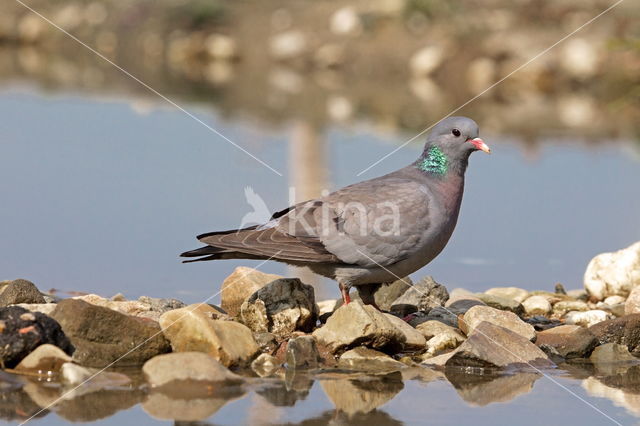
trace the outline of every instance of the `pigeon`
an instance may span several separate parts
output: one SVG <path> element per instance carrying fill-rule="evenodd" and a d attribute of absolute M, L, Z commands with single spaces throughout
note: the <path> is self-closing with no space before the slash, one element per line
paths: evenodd
<path fill-rule="evenodd" d="M 429 263 L 442 251 L 452 235 L 458 219 L 464 189 L 464 176 L 471 152 L 480 151 L 490 154 L 490 149 L 479 136 L 479 127 L 472 119 L 464 117 L 448 117 L 434 126 L 428 136 L 422 153 L 417 160 L 405 167 L 383 176 L 350 185 L 324 196 L 296 204 L 275 213 L 263 224 L 225 231 L 211 232 L 199 235 L 197 239 L 206 246 L 182 253 L 182 257 L 194 258 L 184 262 L 204 261 L 222 259 L 265 259 L 308 268 L 315 273 L 337 281 L 345 304 L 350 302 L 349 290 L 355 285 L 363 303 L 375 306 L 374 295 L 378 288 L 416 271 Z"/>

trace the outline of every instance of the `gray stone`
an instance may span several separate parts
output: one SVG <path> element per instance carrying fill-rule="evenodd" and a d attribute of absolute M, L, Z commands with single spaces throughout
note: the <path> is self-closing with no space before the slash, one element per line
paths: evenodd
<path fill-rule="evenodd" d="M 391 304 L 390 311 L 395 314 L 403 317 L 414 312 L 419 311 L 427 312 L 433 308 L 441 306 L 450 298 L 447 289 L 429 276 L 422 279 L 407 290 L 397 299 Z"/>
<path fill-rule="evenodd" d="M 72 353 L 73 347 L 57 321 L 48 316 L 38 312 L 31 312 L 18 306 L 0 308 L 0 364 L 5 368 L 13 368 L 25 357 L 41 345 L 49 343 L 58 347 L 68 354 Z"/>
<path fill-rule="evenodd" d="M 433 320 L 441 322 L 452 327 L 457 328 L 458 326 L 458 320 L 457 316 L 448 309 L 444 307 L 437 307 L 430 310 L 428 314 L 421 313 L 412 314 L 408 322 L 411 326 L 415 327 L 419 324 L 424 322 Z"/>
<path fill-rule="evenodd" d="M 156 356 L 147 361 L 142 367 L 142 371 L 148 384 L 152 387 L 160 387 L 170 385 L 174 382 L 184 381 L 213 382 L 242 382 L 241 377 L 233 373 L 215 359 L 209 355 L 201 352 L 175 352 Z"/>
<path fill-rule="evenodd" d="M 149 305 L 152 311 L 157 312 L 161 314 L 171 310 L 182 308 L 186 306 L 182 301 L 176 299 L 170 298 L 157 298 L 146 296 L 140 296 L 138 301 L 145 303 Z"/>
<path fill-rule="evenodd" d="M 242 322 L 255 332 L 271 332 L 280 336 L 289 335 L 297 330 L 307 332 L 312 331 L 316 323 L 318 316 L 313 287 L 302 283 L 299 279 L 289 279 L 283 278 L 269 283 L 249 297 L 241 306 L 240 315 Z"/>
<path fill-rule="evenodd" d="M 402 319 L 390 314 L 384 314 L 387 319 L 400 331 L 404 334 L 404 344 L 403 351 L 418 351 L 425 348 L 426 340 L 422 334 Z"/>
<path fill-rule="evenodd" d="M 365 347 L 357 347 L 346 352 L 341 356 L 338 362 L 338 367 L 350 370 L 373 372 L 388 371 L 396 371 L 406 368 L 406 365 L 396 360 L 381 352 Z"/>
<path fill-rule="evenodd" d="M 515 287 L 495 287 L 497 288 L 492 288 L 486 291 L 485 294 L 502 297 L 514 300 L 521 303 L 529 296 L 529 292 L 523 289 Z"/>
<path fill-rule="evenodd" d="M 75 348 L 72 359 L 79 364 L 94 367 L 103 367 L 113 364 L 119 366 L 132 366 L 141 365 L 147 360 L 158 354 L 164 353 L 170 350 L 169 342 L 165 339 L 157 322 L 149 320 L 126 315 L 108 308 L 94 305 L 81 300 L 71 299 L 65 299 L 57 304 L 56 308 L 51 315 L 61 326 Z"/>
<path fill-rule="evenodd" d="M 230 316 L 237 316 L 240 312 L 241 305 L 244 301 L 261 288 L 271 282 L 284 277 L 277 275 L 264 273 L 255 269 L 241 266 L 236 268 L 224 281 L 221 288 L 221 306 Z"/>
<path fill-rule="evenodd" d="M 513 299 L 500 296 L 484 293 L 480 293 L 475 295 L 483 302 L 487 305 L 496 309 L 509 311 L 514 313 L 520 315 L 524 314 L 524 309 L 523 305 L 519 302 Z"/>
<path fill-rule="evenodd" d="M 546 330 L 538 333 L 536 343 L 539 346 L 546 345 L 555 348 L 559 355 L 567 359 L 588 357 L 597 344 L 597 340 L 593 334 L 587 329 L 576 325 L 563 325 Z"/>
<path fill-rule="evenodd" d="M 506 328 L 484 321 L 476 326 L 465 342 L 459 346 L 445 364 L 447 367 L 451 366 L 497 368 L 508 368 L 518 366 L 532 365 L 538 368 L 545 368 L 554 366 L 546 354 L 528 339 Z"/>
<path fill-rule="evenodd" d="M 288 341 L 286 353 L 286 363 L 289 368 L 300 369 L 313 369 L 318 367 L 320 356 L 315 339 L 311 336 L 302 336 L 293 338 Z"/>
<path fill-rule="evenodd" d="M 32 352 L 20 361 L 20 362 L 15 368 L 16 371 L 31 372 L 55 372 L 59 371 L 63 364 L 67 362 L 71 362 L 72 358 L 59 347 L 49 344 L 44 344 L 39 346 Z"/>
<path fill-rule="evenodd" d="M 36 286 L 31 281 L 20 279 L 11 281 L 5 282 L 0 286 L 0 307 L 4 307 L 15 304 L 27 303 L 28 304 L 42 304 L 46 301 Z"/>
<path fill-rule="evenodd" d="M 452 291 L 451 296 L 445 304 L 445 308 L 452 313 L 456 315 L 461 315 L 466 313 L 470 309 L 475 306 L 486 306 L 484 302 L 479 299 L 475 294 L 463 289 L 457 288 Z"/>
<path fill-rule="evenodd" d="M 333 353 L 362 345 L 371 347 L 375 349 L 396 351 L 401 350 L 404 345 L 405 335 L 393 325 L 385 315 L 370 305 L 364 305 L 359 302 L 353 302 L 337 309 L 324 326 L 315 330 L 313 335 L 319 343 L 326 346 Z"/>
<path fill-rule="evenodd" d="M 160 325 L 164 334 L 170 341 L 174 352 L 188 352 L 193 351 L 204 352 L 210 355 L 227 367 L 248 364 L 259 351 L 259 348 L 250 329 L 242 324 L 232 321 L 213 319 L 217 317 L 218 311 L 214 308 L 205 304 L 194 304 L 183 308 L 169 311 L 163 314 L 160 319 Z"/>
<path fill-rule="evenodd" d="M 374 301 L 379 308 L 384 311 L 390 311 L 393 303 L 405 293 L 413 284 L 412 280 L 408 277 L 394 281 L 393 283 L 381 285 L 379 289 L 374 294 Z M 351 300 L 361 300 L 359 293 L 356 291 Z"/>
<path fill-rule="evenodd" d="M 483 322 L 488 322 L 508 329 L 522 336 L 528 340 L 533 341 L 536 339 L 536 333 L 533 326 L 522 321 L 518 316 L 511 312 L 502 311 L 486 306 L 474 306 L 463 316 L 466 327 L 466 335 L 472 334 L 476 327 Z"/>
<path fill-rule="evenodd" d="M 633 314 L 618 318 L 601 322 L 588 328 L 596 337 L 600 344 L 615 343 L 625 345 L 632 354 L 636 356 L 640 356 L 640 314 Z"/>

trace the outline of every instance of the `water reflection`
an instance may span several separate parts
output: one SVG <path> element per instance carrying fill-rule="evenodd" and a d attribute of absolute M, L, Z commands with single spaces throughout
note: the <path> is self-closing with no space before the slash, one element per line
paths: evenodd
<path fill-rule="evenodd" d="M 66 394 L 67 389 L 55 383 L 36 381 L 3 373 L 0 382 L 0 418 L 9 421 L 22 421 L 37 413 L 38 418 L 54 415 L 71 422 L 84 422 L 106 419 L 119 412 L 126 412 L 125 417 L 134 415 L 130 408 L 139 405 L 150 418 L 161 420 L 175 420 L 177 425 L 187 422 L 216 422 L 225 419 L 216 415 L 220 410 L 238 400 L 250 402 L 250 409 L 244 413 L 235 408 L 235 418 L 254 424 L 352 424 L 361 425 L 380 424 L 397 425 L 411 420 L 413 413 L 393 409 L 395 401 L 421 401 L 442 389 L 436 389 L 429 394 L 431 383 L 448 382 L 460 398 L 436 402 L 438 409 L 453 409 L 457 406 L 484 407 L 514 401 L 531 393 L 544 401 L 555 396 L 534 385 L 543 377 L 540 373 L 526 371 L 509 374 L 451 369 L 439 371 L 422 368 L 412 368 L 399 372 L 376 375 L 340 372 L 321 372 L 313 376 L 305 373 L 301 375 L 292 374 L 282 379 L 251 379 L 243 386 L 215 387 L 187 382 L 168 388 L 150 390 L 139 382 L 127 388 L 114 388 L 92 389 Z M 589 364 L 575 364 L 557 372 L 547 372 L 564 386 L 584 389 L 583 398 L 606 398 L 617 406 L 624 407 L 631 416 L 640 417 L 640 365 L 617 368 L 614 374 L 606 375 L 596 371 Z M 321 411 L 309 411 L 303 403 L 308 397 Z M 323 407 L 316 390 L 323 392 L 331 407 Z M 421 383 L 420 387 L 410 386 L 410 392 L 406 387 L 414 382 Z M 52 405 L 50 409 L 39 412 L 42 408 Z M 603 405 L 593 400 L 594 405 Z"/>

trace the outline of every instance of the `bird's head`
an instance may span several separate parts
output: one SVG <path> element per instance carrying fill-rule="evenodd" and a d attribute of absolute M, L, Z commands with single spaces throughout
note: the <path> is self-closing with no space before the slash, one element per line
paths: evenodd
<path fill-rule="evenodd" d="M 463 173 L 470 154 L 476 151 L 491 152 L 489 147 L 478 137 L 479 133 L 478 125 L 471 119 L 464 117 L 448 117 L 434 126 L 427 139 L 423 154 L 416 164 L 421 170 L 438 174 L 445 174 L 450 168 L 460 169 Z"/>

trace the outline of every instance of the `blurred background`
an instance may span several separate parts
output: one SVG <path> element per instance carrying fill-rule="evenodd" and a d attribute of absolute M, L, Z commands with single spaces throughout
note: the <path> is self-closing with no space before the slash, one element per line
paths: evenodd
<path fill-rule="evenodd" d="M 140 0 L 60 1 L 29 0 L 27 4 L 61 28 L 56 28 L 14 0 L 6 0 L 0 18 L 0 241 L 0 270 L 6 280 L 24 276 L 41 287 L 110 294 L 169 296 L 195 302 L 213 294 L 235 266 L 258 263 L 233 261 L 180 265 L 177 254 L 197 246 L 196 233 L 236 227 L 252 208 L 244 197 L 248 185 L 275 211 L 300 200 L 402 167 L 419 156 L 424 135 L 362 174 L 364 170 L 612 5 L 612 1 L 439 1 L 422 0 L 303 1 Z M 450 288 L 460 286 L 476 291 L 498 285 L 514 285 L 530 289 L 552 289 L 556 281 L 578 289 L 586 263 L 597 253 L 622 248 L 640 239 L 640 4 L 627 0 L 456 112 L 475 119 L 494 155 L 472 157 L 460 223 L 445 253 L 415 276 L 430 274 Z M 337 297 L 337 286 L 322 284 L 312 276 L 269 263 L 261 270 L 299 276 L 317 286 L 320 297 Z M 188 115 L 65 34 L 63 29 L 193 115 Z M 202 125 L 207 124 L 273 168 L 266 167 Z"/>

